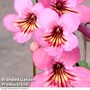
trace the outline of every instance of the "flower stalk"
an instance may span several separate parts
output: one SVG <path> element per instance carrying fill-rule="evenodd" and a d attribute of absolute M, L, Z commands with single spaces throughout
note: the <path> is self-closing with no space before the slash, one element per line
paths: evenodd
<path fill-rule="evenodd" d="M 33 62 L 33 76 L 37 75 L 36 74 L 36 68 Z"/>
<path fill-rule="evenodd" d="M 36 0 L 36 4 L 38 1 L 39 0 Z"/>

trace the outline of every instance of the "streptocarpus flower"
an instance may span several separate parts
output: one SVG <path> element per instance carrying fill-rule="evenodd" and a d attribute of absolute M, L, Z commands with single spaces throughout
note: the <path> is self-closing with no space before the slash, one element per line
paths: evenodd
<path fill-rule="evenodd" d="M 80 15 L 81 23 L 90 22 L 90 8 L 85 6 L 86 5 L 82 5 L 82 3 L 86 0 L 40 0 L 38 1 L 42 2 L 45 7 L 48 7 L 53 9 L 54 10 L 60 15 L 70 12 L 72 12 L 76 14 Z"/>
<path fill-rule="evenodd" d="M 38 0 L 41 1 L 44 5 L 45 7 L 49 7 L 56 11 L 59 15 L 61 15 L 68 12 L 72 12 L 77 13 L 73 8 L 76 4 L 76 0 L 71 1 L 73 0 Z"/>
<path fill-rule="evenodd" d="M 13 32 L 14 32 L 14 38 L 17 42 L 22 43 L 26 42 L 27 41 L 31 38 L 32 33 L 39 28 L 40 24 L 39 26 L 39 22 L 38 18 L 40 13 L 44 8 L 42 4 L 41 3 L 37 3 L 37 4 L 33 6 L 31 0 L 14 0 L 14 6 L 17 13 L 18 14 L 10 14 L 5 17 L 3 21 L 5 26 L 8 28 L 6 29 L 8 29 Z"/>
<path fill-rule="evenodd" d="M 53 49 L 58 49 L 59 52 L 62 48 L 63 49 L 66 51 L 69 51 L 76 47 L 78 43 L 78 41 L 76 37 L 73 33 L 73 32 L 77 30 L 80 23 L 80 21 L 78 17 L 76 17 L 78 16 L 72 13 L 65 14 L 63 15 L 59 18 L 58 14 L 54 11 L 48 8 L 46 9 L 44 9 L 40 15 L 40 22 L 43 28 L 40 30 L 36 31 L 34 35 L 35 37 L 35 39 L 37 42 L 38 43 L 42 46 L 45 46 L 43 47 L 48 48 L 47 52 L 48 51 L 49 51 L 49 47 L 51 50 L 51 48 Z M 53 52 L 55 50 L 51 51 L 50 52 L 52 52 L 53 55 Z M 55 52 L 55 54 L 58 53 L 58 52 Z"/>
<path fill-rule="evenodd" d="M 73 0 L 73 1 L 72 0 L 38 0 L 39 2 L 42 2 L 45 7 L 51 7 L 52 5 L 56 5 L 59 4 L 59 5 L 62 5 L 62 4 L 66 6 L 69 8 L 70 6 L 73 7 L 73 4 L 75 7 L 76 5 L 80 4 L 86 1 L 85 0 Z M 56 4 L 56 3 L 58 3 Z M 65 3 L 64 2 L 65 2 Z M 65 4 L 66 4 L 66 5 Z M 57 8 L 58 9 L 58 8 Z"/>
<path fill-rule="evenodd" d="M 43 72 L 38 74 L 34 77 L 34 81 L 32 83 L 31 81 L 30 87 L 90 87 L 90 77 L 89 79 L 90 74 L 90 70 L 86 69 L 82 67 L 81 67 L 72 66 L 79 61 L 80 57 L 80 53 L 78 48 L 76 48 L 69 52 L 63 52 L 62 57 L 58 58 L 55 58 L 48 55 L 43 49 L 44 48 L 40 48 L 36 50 L 33 54 L 33 60 L 37 68 L 40 68 L 38 69 L 43 70 Z M 87 77 L 89 78 L 86 78 Z"/>

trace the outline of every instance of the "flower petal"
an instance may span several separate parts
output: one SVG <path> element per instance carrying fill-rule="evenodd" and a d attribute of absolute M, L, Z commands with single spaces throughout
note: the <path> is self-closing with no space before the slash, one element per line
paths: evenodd
<path fill-rule="evenodd" d="M 31 33 L 23 35 L 21 32 L 17 32 L 13 38 L 16 42 L 20 43 L 24 43 L 28 41 L 29 40 L 30 40 L 32 34 Z"/>
<path fill-rule="evenodd" d="M 62 46 L 65 51 L 70 51 L 78 46 L 78 40 L 76 36 L 72 34 L 68 34 L 66 38 L 67 42 Z"/>
<path fill-rule="evenodd" d="M 64 31 L 69 33 L 73 32 L 78 29 L 78 28 L 80 24 L 80 19 L 78 15 L 73 13 L 70 13 L 62 15 L 60 19 L 59 24 L 63 27 Z"/>
<path fill-rule="evenodd" d="M 80 7 L 79 5 L 77 9 L 81 15 L 81 23 L 83 23 L 90 22 L 90 8 L 83 5 L 80 5 Z"/>
<path fill-rule="evenodd" d="M 16 11 L 19 15 L 20 16 L 25 13 L 25 12 L 28 8 L 29 11 L 31 9 L 33 5 L 32 6 L 32 1 L 30 0 L 14 0 L 14 6 Z"/>
<path fill-rule="evenodd" d="M 47 52 L 45 52 L 43 48 L 38 48 L 37 50 L 33 52 L 33 61 L 36 67 L 42 70 L 44 70 L 50 67 L 51 67 L 54 62 L 53 60 L 52 62 L 52 57 L 47 54 Z"/>
<path fill-rule="evenodd" d="M 87 0 L 77 0 L 77 4 L 80 4 L 84 2 L 85 1 Z"/>
<path fill-rule="evenodd" d="M 44 50 L 51 56 L 58 56 L 59 54 L 59 58 L 62 54 L 63 49 L 60 47 L 48 47 L 50 46 L 44 48 Z"/>
<path fill-rule="evenodd" d="M 6 16 L 5 16 L 3 20 L 3 22 L 6 28 L 11 31 L 13 32 L 17 32 L 18 30 L 17 28 L 16 30 L 15 22 L 18 18 L 19 17 L 15 14 L 10 14 Z"/>
<path fill-rule="evenodd" d="M 65 50 L 62 54 L 62 59 L 61 57 L 60 62 L 64 62 L 62 63 L 65 64 L 65 67 L 70 68 L 80 60 L 80 51 L 78 47 L 76 48 L 71 51 L 65 52 Z"/>
<path fill-rule="evenodd" d="M 50 7 L 51 3 L 52 0 L 37 0 L 39 1 L 46 7 Z"/>
<path fill-rule="evenodd" d="M 40 3 L 36 3 L 33 8 L 36 14 L 37 12 L 38 16 L 44 9 L 44 5 L 43 7 L 42 3 L 38 2 Z"/>
<path fill-rule="evenodd" d="M 37 74 L 33 79 L 34 81 L 30 83 L 30 87 L 48 87 L 48 84 L 46 82 L 48 75 L 45 71 L 44 73 Z"/>
<path fill-rule="evenodd" d="M 78 0 L 67 0 L 67 5 L 68 7 L 72 7 L 76 6 Z"/>
<path fill-rule="evenodd" d="M 70 71 L 74 74 L 76 78 L 75 81 L 72 81 L 72 85 L 75 87 L 90 87 L 90 70 L 83 67 L 73 67 Z"/>
<path fill-rule="evenodd" d="M 59 19 L 59 18 L 58 14 L 54 11 L 48 8 L 44 9 L 40 15 L 40 21 L 41 25 L 46 29 L 44 30 L 48 29 L 47 30 L 51 28 L 52 28 L 52 24 L 55 24 Z"/>
<path fill-rule="evenodd" d="M 46 45 L 47 47 L 47 44 L 44 39 L 45 34 L 44 29 L 39 29 L 35 31 L 34 34 L 34 38 L 36 42 L 40 45 L 45 47 Z"/>

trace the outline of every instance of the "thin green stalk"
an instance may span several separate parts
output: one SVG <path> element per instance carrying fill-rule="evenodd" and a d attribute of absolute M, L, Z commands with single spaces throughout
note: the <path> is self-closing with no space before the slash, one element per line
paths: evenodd
<path fill-rule="evenodd" d="M 36 68 L 33 62 L 33 76 L 37 75 L 36 74 Z"/>
<path fill-rule="evenodd" d="M 83 50 L 84 49 L 83 53 L 84 57 L 85 62 L 86 61 L 87 53 L 87 41 L 85 36 L 83 34 L 83 40 L 84 46 Z"/>

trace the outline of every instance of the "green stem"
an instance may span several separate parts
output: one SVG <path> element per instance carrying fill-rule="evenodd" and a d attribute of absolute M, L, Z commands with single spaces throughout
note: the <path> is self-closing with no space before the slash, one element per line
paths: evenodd
<path fill-rule="evenodd" d="M 84 46 L 83 50 L 84 48 L 84 54 L 83 52 L 84 56 L 84 60 L 86 61 L 87 49 L 87 41 L 85 36 L 83 34 L 83 40 Z"/>
<path fill-rule="evenodd" d="M 33 78 L 36 74 L 36 68 L 33 62 Z"/>

